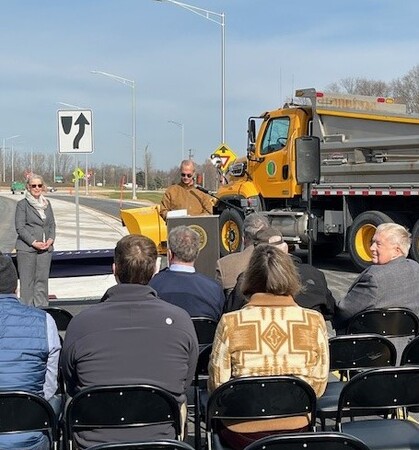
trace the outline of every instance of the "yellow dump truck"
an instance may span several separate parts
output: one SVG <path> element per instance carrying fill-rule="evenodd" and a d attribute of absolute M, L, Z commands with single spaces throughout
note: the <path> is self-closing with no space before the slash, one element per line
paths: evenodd
<path fill-rule="evenodd" d="M 315 254 L 335 255 L 346 249 L 357 268 L 362 269 L 372 262 L 369 247 L 375 228 L 382 222 L 397 222 L 411 230 L 413 241 L 411 257 L 419 262 L 419 116 L 408 114 L 405 106 L 389 98 L 322 93 L 311 88 L 296 90 L 295 100 L 279 109 L 249 118 L 247 156 L 230 165 L 227 176 L 228 183 L 220 186 L 216 196 L 220 199 L 213 212 L 220 215 L 220 230 L 221 254 L 240 250 L 245 213 L 251 209 L 268 215 L 272 225 L 279 228 L 288 242 L 306 246 L 311 242 Z M 137 232 L 152 231 L 155 241 L 161 248 L 166 235 L 156 209 L 155 224 L 145 227 L 138 216 Z M 318 171 L 316 182 L 305 182 L 309 173 Z M 226 202 L 236 207 L 231 209 Z"/>

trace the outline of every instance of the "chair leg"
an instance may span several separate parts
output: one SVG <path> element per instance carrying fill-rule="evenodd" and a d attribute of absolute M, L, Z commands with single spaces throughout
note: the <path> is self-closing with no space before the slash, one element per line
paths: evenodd
<path fill-rule="evenodd" d="M 200 418 L 201 420 L 200 413 L 200 402 L 199 387 L 199 383 L 196 383 L 195 387 L 194 388 L 195 392 L 194 399 L 194 434 L 195 450 L 200 450 L 201 448 L 201 435 Z"/>

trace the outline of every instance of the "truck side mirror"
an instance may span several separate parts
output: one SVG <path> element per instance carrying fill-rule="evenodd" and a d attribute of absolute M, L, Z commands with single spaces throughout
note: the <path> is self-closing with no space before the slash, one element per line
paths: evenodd
<path fill-rule="evenodd" d="M 320 180 L 320 141 L 318 137 L 312 136 L 304 136 L 296 139 L 295 142 L 296 172 L 297 184 L 310 183 L 318 183 Z"/>
<path fill-rule="evenodd" d="M 248 124 L 248 152 L 250 153 L 254 153 L 255 149 L 256 135 L 256 127 L 255 122 L 253 119 L 249 119 Z"/>

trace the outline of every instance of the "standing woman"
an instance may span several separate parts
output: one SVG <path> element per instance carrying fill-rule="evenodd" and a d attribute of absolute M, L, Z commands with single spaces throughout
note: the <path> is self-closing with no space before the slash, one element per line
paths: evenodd
<path fill-rule="evenodd" d="M 45 186 L 42 176 L 32 174 L 27 181 L 25 199 L 19 201 L 16 208 L 15 221 L 16 231 L 18 235 L 16 244 L 17 258 L 17 263 L 20 281 L 20 296 L 22 303 L 38 307 L 48 306 L 48 281 L 53 248 L 53 243 L 55 239 L 55 220 L 50 203 L 44 196 Z"/>

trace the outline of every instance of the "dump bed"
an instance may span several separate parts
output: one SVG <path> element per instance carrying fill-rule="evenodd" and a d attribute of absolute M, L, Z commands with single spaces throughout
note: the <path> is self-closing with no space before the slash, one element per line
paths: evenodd
<path fill-rule="evenodd" d="M 305 98 L 311 103 L 313 116 L 311 134 L 319 137 L 321 142 L 322 182 L 329 183 L 337 182 L 358 183 L 418 183 L 419 177 L 419 115 L 407 114 L 405 105 L 396 102 L 392 99 L 381 97 L 358 96 L 327 94 L 317 92 L 313 89 L 303 89 L 296 92 L 296 97 Z"/>

